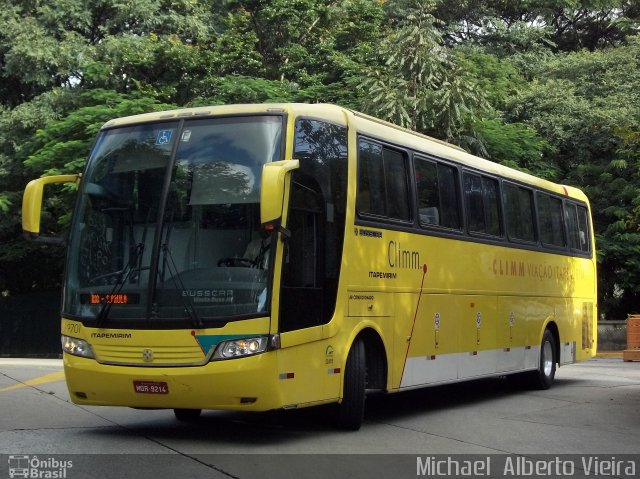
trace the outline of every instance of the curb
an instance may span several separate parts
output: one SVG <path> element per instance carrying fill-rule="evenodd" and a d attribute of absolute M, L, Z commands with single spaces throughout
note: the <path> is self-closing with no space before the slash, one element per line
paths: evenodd
<path fill-rule="evenodd" d="M 595 357 L 598 358 L 622 358 L 624 352 L 620 351 L 598 351 Z"/>

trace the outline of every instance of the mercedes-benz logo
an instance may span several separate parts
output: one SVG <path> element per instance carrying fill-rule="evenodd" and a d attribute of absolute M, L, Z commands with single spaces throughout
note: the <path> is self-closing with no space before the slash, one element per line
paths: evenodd
<path fill-rule="evenodd" d="M 143 356 L 143 360 L 146 362 L 150 362 L 153 361 L 153 351 L 150 349 L 144 349 L 142 356 Z"/>

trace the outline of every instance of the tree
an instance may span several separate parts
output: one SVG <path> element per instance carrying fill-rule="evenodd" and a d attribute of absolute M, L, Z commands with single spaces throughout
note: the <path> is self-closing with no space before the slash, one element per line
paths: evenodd
<path fill-rule="evenodd" d="M 360 85 L 361 90 L 360 107 L 364 111 L 400 125 L 478 150 L 483 151 L 480 139 L 473 125 L 480 114 L 489 107 L 484 95 L 472 77 L 466 73 L 443 43 L 437 20 L 432 14 L 433 2 L 425 0 L 416 0 L 404 13 L 403 17 L 382 41 L 377 65 L 367 71 Z"/>
<path fill-rule="evenodd" d="M 266 80 L 281 81 L 291 91 L 294 100 L 336 102 L 353 105 L 354 87 L 353 77 L 359 75 L 363 64 L 372 51 L 376 50 L 385 19 L 382 3 L 363 0 L 239 0 L 222 3 L 227 15 L 221 15 L 219 34 L 212 46 L 215 69 L 213 75 L 223 76 L 227 75 L 258 76 Z"/>
<path fill-rule="evenodd" d="M 67 91 L 55 90 L 0 116 L 0 126 L 6 126 L 7 130 L 0 128 L 0 147 L 5 153 L 0 156 L 0 165 L 8 165 L 0 170 L 0 190 L 11 203 L 11 208 L 0 217 L 0 241 L 3 245 L 0 255 L 0 290 L 15 293 L 28 291 L 35 288 L 44 290 L 59 287 L 64 254 L 60 247 L 27 243 L 21 238 L 20 213 L 21 191 L 29 179 L 43 175 L 66 173 L 77 173 L 81 171 L 97 133 L 102 125 L 111 118 L 175 107 L 169 104 L 161 104 L 155 98 L 138 94 L 126 95 L 108 91 L 94 90 L 75 95 Z M 45 201 L 42 223 L 42 231 L 47 234 L 63 236 L 72 210 L 75 194 L 73 187 L 47 193 Z M 19 138 L 1 134 L 5 130 L 17 134 L 21 128 L 24 134 Z M 36 134 L 32 134 L 34 126 L 38 128 Z M 12 161 L 5 155 L 10 152 Z"/>
<path fill-rule="evenodd" d="M 638 229 L 638 200 L 640 193 L 639 161 L 637 140 L 640 129 L 640 67 L 640 38 L 629 38 L 628 45 L 594 52 L 585 51 L 557 56 L 540 67 L 531 85 L 513 98 L 506 115 L 508 121 L 522 122 L 540 133 L 555 149 L 544 158 L 558 169 L 558 179 L 585 189 L 591 201 L 595 229 L 597 234 L 599 290 L 601 311 L 609 318 L 623 318 L 632 306 L 640 303 L 640 233 Z"/>
<path fill-rule="evenodd" d="M 60 0 L 53 4 L 40 0 L 18 3 L 0 0 L 0 104 L 14 107 L 54 88 L 84 86 L 103 88 L 110 87 L 123 91 L 130 89 L 133 82 L 151 83 L 158 81 L 161 87 L 187 71 L 198 72 L 192 59 L 200 44 L 209 41 L 210 30 L 206 22 L 210 13 L 206 2 L 186 0 L 135 0 L 127 2 L 112 0 Z M 187 83 L 188 79 L 181 79 L 182 83 Z"/>
<path fill-rule="evenodd" d="M 542 33 L 556 51 L 578 51 L 582 49 L 594 50 L 624 44 L 627 36 L 637 34 L 640 17 L 640 6 L 633 0 L 527 0 L 516 2 L 505 0 L 494 1 L 482 0 L 464 0 L 454 3 L 443 0 L 439 0 L 435 15 L 446 22 L 448 29 L 447 39 L 451 42 L 464 42 L 475 41 L 490 46 L 495 44 L 496 40 L 504 46 L 510 43 L 515 47 L 522 43 L 522 34 L 533 35 Z"/>
<path fill-rule="evenodd" d="M 602 310 L 612 317 L 623 317 L 639 299 L 638 226 L 640 218 L 640 150 L 638 5 L 635 0 L 459 0 L 455 2 L 440 0 L 145 0 L 61 0 L 57 2 L 0 0 L 0 242 L 0 290 L 56 286 L 62 253 L 20 241 L 19 206 L 23 187 L 30 177 L 80 169 L 101 123 L 112 117 L 180 105 L 282 101 L 335 102 L 461 145 L 475 154 L 549 178 L 583 187 L 591 197 L 598 240 Z M 62 232 L 72 193 L 64 189 L 48 197 L 45 227 L 52 232 Z M 32 277 L 20 274 L 26 269 L 34 272 Z"/>

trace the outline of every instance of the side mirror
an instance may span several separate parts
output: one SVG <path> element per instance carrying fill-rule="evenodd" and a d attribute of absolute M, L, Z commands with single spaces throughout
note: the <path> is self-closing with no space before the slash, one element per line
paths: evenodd
<path fill-rule="evenodd" d="M 263 224 L 274 222 L 282 217 L 285 198 L 285 193 L 288 183 L 289 178 L 288 173 L 293 170 L 299 168 L 299 160 L 284 160 L 275 162 L 267 163 L 263 166 L 262 174 L 260 200 L 261 222 Z"/>
<path fill-rule="evenodd" d="M 77 174 L 73 175 L 60 175 L 44 177 L 33 180 L 28 183 L 23 194 L 22 211 L 22 227 L 25 238 L 32 240 L 38 239 L 41 241 L 51 243 L 62 243 L 63 241 L 59 238 L 39 238 L 40 230 L 42 203 L 44 186 L 50 184 L 71 183 L 79 181 L 80 175 Z"/>

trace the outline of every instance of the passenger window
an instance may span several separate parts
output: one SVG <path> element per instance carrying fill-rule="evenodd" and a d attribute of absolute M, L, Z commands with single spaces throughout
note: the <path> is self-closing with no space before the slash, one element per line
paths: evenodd
<path fill-rule="evenodd" d="M 486 229 L 484 214 L 484 207 L 483 202 L 481 177 L 478 175 L 474 175 L 466 173 L 464 176 L 464 190 L 469 229 L 470 231 L 484 233 Z"/>
<path fill-rule="evenodd" d="M 589 230 L 588 213 L 586 208 L 579 206 L 578 205 L 577 209 L 579 237 L 580 241 L 580 250 L 584 252 L 590 252 L 590 237 Z"/>
<path fill-rule="evenodd" d="M 365 141 L 360 141 L 359 146 L 358 181 L 357 210 L 361 213 L 385 216 L 385 197 L 386 197 L 382 156 L 382 146 Z"/>
<path fill-rule="evenodd" d="M 450 166 L 420 158 L 416 158 L 415 167 L 418 200 L 419 216 L 421 226 L 428 226 L 432 225 L 455 229 L 460 229 L 460 218 L 457 179 L 457 170 Z"/>
<path fill-rule="evenodd" d="M 411 219 L 409 202 L 406 157 L 403 153 L 384 147 L 371 141 L 361 140 L 359 144 L 359 148 L 357 208 L 359 213 L 380 216 L 407 221 Z"/>
<path fill-rule="evenodd" d="M 538 222 L 540 229 L 540 237 L 543 244 L 561 247 L 566 246 L 565 236 L 562 215 L 562 200 L 543 193 L 537 193 L 538 205 Z"/>
<path fill-rule="evenodd" d="M 569 246 L 574 250 L 584 252 L 590 252 L 588 222 L 588 216 L 586 208 L 573 204 L 565 204 L 565 215 L 567 222 L 567 226 L 569 237 Z"/>
<path fill-rule="evenodd" d="M 387 216 L 407 221 L 410 220 L 410 213 L 406 162 L 404 155 L 396 151 L 383 148 L 383 155 L 386 185 L 387 185 L 387 206 L 388 204 Z"/>
<path fill-rule="evenodd" d="M 533 195 L 531 190 L 511 184 L 505 184 L 504 189 L 504 197 L 507 225 L 507 231 L 510 239 L 523 241 L 536 242 L 534 210 L 533 205 Z"/>
<path fill-rule="evenodd" d="M 496 236 L 502 236 L 502 231 L 499 202 L 499 185 L 497 180 L 472 173 L 464 173 L 464 187 L 465 203 L 467 212 L 469 232 Z"/>
<path fill-rule="evenodd" d="M 492 178 L 484 177 L 482 179 L 485 216 L 486 230 L 487 234 L 495 236 L 502 236 L 502 224 L 500 212 L 500 204 L 499 185 L 498 181 Z"/>

